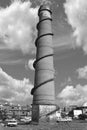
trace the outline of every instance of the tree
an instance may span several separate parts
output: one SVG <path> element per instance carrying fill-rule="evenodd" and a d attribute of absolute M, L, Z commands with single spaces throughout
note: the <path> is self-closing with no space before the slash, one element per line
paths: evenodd
<path fill-rule="evenodd" d="M 72 109 L 68 114 L 68 116 L 72 117 L 73 119 L 74 114 Z"/>
<path fill-rule="evenodd" d="M 79 117 L 80 120 L 85 120 L 87 117 L 87 115 L 83 114 L 80 114 Z"/>
<path fill-rule="evenodd" d="M 2 112 L 1 117 L 3 121 L 7 118 L 7 114 L 6 110 L 2 110 L 1 112 L 1 114 Z"/>

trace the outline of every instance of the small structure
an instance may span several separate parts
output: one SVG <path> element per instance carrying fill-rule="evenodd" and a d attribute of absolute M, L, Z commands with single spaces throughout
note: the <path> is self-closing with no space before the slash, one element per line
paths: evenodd
<path fill-rule="evenodd" d="M 87 115 L 87 106 L 81 106 L 79 107 L 73 108 L 71 109 L 73 110 L 69 111 L 73 113 L 73 118 L 77 118 L 78 120 L 80 114 L 81 115 Z"/>
<path fill-rule="evenodd" d="M 75 109 L 74 111 L 73 109 L 74 117 L 75 118 L 77 118 L 78 119 L 80 114 L 82 114 L 82 110 L 80 109 Z"/>

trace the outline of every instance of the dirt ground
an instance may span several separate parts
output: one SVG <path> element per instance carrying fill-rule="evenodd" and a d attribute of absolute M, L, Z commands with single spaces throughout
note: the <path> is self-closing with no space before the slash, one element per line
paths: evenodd
<path fill-rule="evenodd" d="M 44 122 L 46 123 L 41 123 L 38 125 L 23 125 L 15 127 L 5 127 L 0 125 L 0 130 L 87 130 L 87 123 L 85 122 L 86 123 L 82 122 L 58 122 L 60 123 L 54 122 L 56 123 L 52 122 L 50 123 Z"/>

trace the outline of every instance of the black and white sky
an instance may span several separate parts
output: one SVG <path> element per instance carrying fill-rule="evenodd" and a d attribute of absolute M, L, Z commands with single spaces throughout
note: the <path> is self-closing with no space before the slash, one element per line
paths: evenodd
<path fill-rule="evenodd" d="M 7 0 L 0 0 L 0 100 L 9 101 L 13 103 L 28 104 L 32 104 L 32 97 L 30 92 L 33 87 L 34 79 L 34 75 L 33 62 L 35 59 L 36 49 L 34 44 L 37 34 L 36 25 L 38 21 L 38 17 L 37 13 L 40 5 L 44 0 Z M 86 104 L 87 100 L 87 0 L 48 0 L 51 2 L 53 11 L 53 17 L 52 15 L 53 21 L 52 26 L 54 35 L 53 39 L 54 53 L 54 63 L 56 75 L 55 79 L 56 101 L 58 105 L 81 105 Z"/>

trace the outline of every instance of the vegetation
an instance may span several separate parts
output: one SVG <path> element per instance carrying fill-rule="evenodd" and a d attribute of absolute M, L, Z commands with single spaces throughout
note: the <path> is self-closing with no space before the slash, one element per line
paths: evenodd
<path fill-rule="evenodd" d="M 1 110 L 0 113 L 0 119 L 4 121 L 7 117 L 7 114 L 6 110 Z"/>
<path fill-rule="evenodd" d="M 68 116 L 73 118 L 74 114 L 72 109 L 68 114 Z"/>
<path fill-rule="evenodd" d="M 83 120 L 87 119 L 87 115 L 85 114 L 80 114 L 79 117 L 79 119 Z"/>

